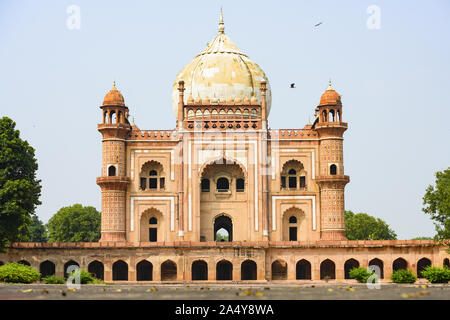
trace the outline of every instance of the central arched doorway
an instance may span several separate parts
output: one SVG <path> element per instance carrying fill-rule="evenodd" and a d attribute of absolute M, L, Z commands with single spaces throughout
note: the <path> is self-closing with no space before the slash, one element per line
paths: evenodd
<path fill-rule="evenodd" d="M 230 217 L 223 215 L 219 215 L 214 221 L 214 241 L 227 241 L 231 242 L 233 238 L 233 226 L 232 221 Z"/>

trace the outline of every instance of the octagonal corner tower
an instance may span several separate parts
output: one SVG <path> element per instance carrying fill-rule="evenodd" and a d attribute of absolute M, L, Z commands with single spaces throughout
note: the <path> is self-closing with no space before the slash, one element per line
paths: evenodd
<path fill-rule="evenodd" d="M 178 82 L 183 79 L 185 88 L 184 99 L 184 105 L 189 101 L 194 101 L 199 102 L 203 100 L 207 100 L 213 103 L 230 103 L 247 100 L 252 101 L 256 100 L 261 103 L 260 83 L 263 79 L 267 82 L 266 101 L 266 113 L 268 116 L 271 105 L 271 91 L 268 79 L 263 70 L 245 54 L 240 51 L 237 47 L 225 33 L 224 28 L 223 18 L 221 13 L 218 33 L 202 52 L 200 53 L 180 71 L 176 78 L 172 88 L 172 103 L 175 116 L 178 116 Z"/>

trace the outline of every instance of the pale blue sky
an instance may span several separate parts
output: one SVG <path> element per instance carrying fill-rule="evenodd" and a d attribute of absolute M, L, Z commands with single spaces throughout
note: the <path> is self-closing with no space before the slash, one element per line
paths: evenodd
<path fill-rule="evenodd" d="M 34 147 L 39 164 L 38 176 L 42 181 L 42 205 L 37 208 L 37 215 L 45 222 L 61 207 L 78 203 L 95 206 L 100 211 L 100 189 L 95 182 L 101 168 L 101 137 L 95 128 L 101 117 L 99 105 L 115 79 L 138 126 L 142 129 L 172 129 L 176 125 L 171 104 L 171 87 L 177 74 L 216 35 L 219 9 L 223 6 L 226 31 L 236 45 L 264 70 L 271 84 L 273 100 L 269 121 L 270 128 L 302 128 L 307 123 L 330 79 L 335 89 L 343 96 L 343 120 L 349 124 L 344 143 L 344 164 L 351 181 L 346 188 L 346 208 L 358 212 L 363 211 L 385 220 L 397 233 L 400 239 L 434 235 L 434 224 L 421 210 L 425 188 L 434 181 L 434 172 L 450 166 L 450 113 L 447 99 L 450 89 L 450 1 L 233 1 L 229 0 L 215 1 L 9 1 L 1 0 L 0 8 L 0 117 L 5 115 L 15 120 L 22 136 Z M 369 30 L 366 25 L 368 6 L 375 4 L 381 9 L 381 30 Z M 69 30 L 66 25 L 69 5 L 78 5 L 81 10 L 81 30 Z M 289 89 L 290 82 L 296 82 L 296 89 Z"/>

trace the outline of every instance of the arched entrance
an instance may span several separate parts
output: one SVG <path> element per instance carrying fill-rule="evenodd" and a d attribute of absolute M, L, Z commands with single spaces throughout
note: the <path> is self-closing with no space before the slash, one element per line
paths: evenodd
<path fill-rule="evenodd" d="M 369 261 L 369 267 L 371 266 L 375 266 L 379 268 L 380 274 L 379 276 L 381 280 L 382 278 L 383 280 L 384 276 L 383 261 L 377 258 L 375 258 Z"/>
<path fill-rule="evenodd" d="M 216 266 L 216 280 L 232 280 L 232 270 L 233 268 L 232 263 L 226 260 L 221 260 L 223 261 L 219 261 Z"/>
<path fill-rule="evenodd" d="M 310 262 L 304 259 L 302 259 L 296 263 L 296 279 L 299 280 L 311 280 L 311 266 Z"/>
<path fill-rule="evenodd" d="M 402 269 L 406 270 L 407 268 L 407 262 L 403 258 L 399 258 L 395 260 L 394 259 L 393 266 L 393 271 L 396 271 Z"/>
<path fill-rule="evenodd" d="M 69 267 L 72 266 L 77 266 L 79 269 L 79 264 L 76 262 L 72 260 L 69 261 L 64 264 L 64 277 L 67 278 L 69 273 L 68 270 Z M 73 269 L 72 270 L 73 272 Z"/>
<path fill-rule="evenodd" d="M 46 260 L 40 264 L 39 271 L 41 274 L 41 278 L 47 277 L 48 276 L 55 275 L 55 264 L 52 262 L 48 260 Z"/>
<path fill-rule="evenodd" d="M 31 266 L 31 263 L 25 260 L 22 260 L 18 261 L 18 263 L 23 265 L 30 266 Z"/>
<path fill-rule="evenodd" d="M 88 272 L 94 275 L 95 278 L 102 280 L 104 280 L 104 264 L 96 260 L 91 262 L 90 262 L 88 266 Z"/>
<path fill-rule="evenodd" d="M 423 274 L 422 276 L 422 270 L 423 272 L 425 268 L 432 265 L 430 260 L 427 258 L 421 258 L 417 263 L 417 277 L 420 278 L 424 278 Z"/>
<path fill-rule="evenodd" d="M 358 261 L 352 258 L 348 260 L 347 260 L 344 265 L 345 279 L 351 279 L 350 276 L 350 271 L 354 268 L 358 268 L 360 264 L 359 263 Z"/>
<path fill-rule="evenodd" d="M 136 266 L 137 277 L 137 281 L 152 281 L 153 270 L 153 266 L 152 263 L 146 260 L 141 260 Z"/>
<path fill-rule="evenodd" d="M 115 262 L 112 267 L 113 275 L 113 281 L 127 281 L 128 279 L 128 264 L 125 262 L 121 260 L 119 260 Z"/>
<path fill-rule="evenodd" d="M 287 264 L 285 261 L 281 260 L 277 260 L 272 263 L 272 280 L 286 280 L 287 278 Z"/>
<path fill-rule="evenodd" d="M 335 279 L 335 263 L 329 259 L 325 259 L 320 265 L 320 279 L 322 280 L 331 279 Z"/>
<path fill-rule="evenodd" d="M 170 260 L 168 260 L 161 264 L 161 281 L 173 281 L 177 280 L 177 267 L 176 263 Z"/>
<path fill-rule="evenodd" d="M 231 242 L 233 238 L 233 225 L 232 221 L 230 217 L 223 215 L 219 215 L 214 221 L 214 241 L 229 241 Z"/>
<path fill-rule="evenodd" d="M 197 260 L 199 261 L 194 261 L 192 265 L 192 279 L 193 281 L 200 280 L 208 280 L 208 266 L 206 262 L 202 260 Z"/>
<path fill-rule="evenodd" d="M 241 280 L 257 280 L 257 263 L 251 260 L 245 260 L 241 265 Z"/>

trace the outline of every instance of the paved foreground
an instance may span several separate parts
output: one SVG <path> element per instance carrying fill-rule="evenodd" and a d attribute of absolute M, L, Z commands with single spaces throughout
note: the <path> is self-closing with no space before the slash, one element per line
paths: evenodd
<path fill-rule="evenodd" d="M 124 300 L 128 299 L 139 300 L 244 300 L 248 299 L 255 300 L 425 300 L 450 300 L 450 284 L 405 284 L 401 285 L 388 283 L 381 284 L 380 289 L 369 289 L 365 284 L 351 283 L 337 283 L 309 282 L 311 283 L 293 284 L 211 284 L 207 283 L 186 285 L 178 284 L 125 284 L 103 285 L 83 285 L 78 289 L 70 289 L 65 285 L 32 284 L 28 285 L 10 284 L 0 284 L 0 300 L 93 300 L 97 299 L 106 300 Z"/>

